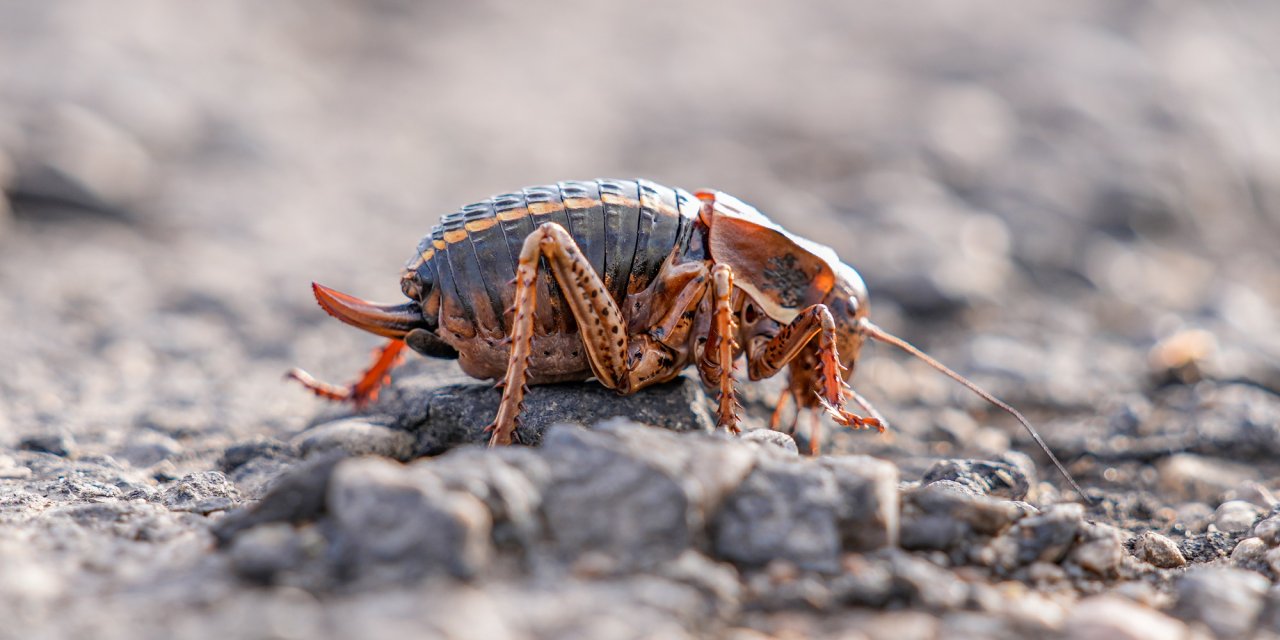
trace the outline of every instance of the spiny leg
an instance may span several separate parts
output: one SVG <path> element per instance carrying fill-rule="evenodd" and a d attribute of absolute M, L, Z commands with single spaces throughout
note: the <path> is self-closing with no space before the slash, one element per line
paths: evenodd
<path fill-rule="evenodd" d="M 405 342 L 394 338 L 382 347 L 376 350 L 374 362 L 357 381 L 347 386 L 338 386 L 318 380 L 301 369 L 295 368 L 287 373 L 286 377 L 294 379 L 318 396 L 333 401 L 350 401 L 358 408 L 365 406 L 378 398 L 380 387 L 390 381 L 390 371 L 399 364 Z"/>
<path fill-rule="evenodd" d="M 600 275 L 595 272 L 568 232 L 558 224 L 549 222 L 541 225 L 525 239 L 517 266 L 510 340 L 511 349 L 507 371 L 499 386 L 503 387 L 503 395 L 495 421 L 485 431 L 492 432 L 490 446 L 511 444 L 527 389 L 529 359 L 532 348 L 534 314 L 536 310 L 539 258 L 545 256 L 548 267 L 564 295 L 575 318 L 594 373 L 603 386 L 615 389 L 624 384 L 627 368 L 625 327 L 620 310 L 609 294 Z"/>
<path fill-rule="evenodd" d="M 698 369 L 705 385 L 719 387 L 719 400 L 717 414 L 717 427 L 722 427 L 735 434 L 740 432 L 737 412 L 740 407 L 737 403 L 732 372 L 736 346 L 734 338 L 737 324 L 732 308 L 733 278 L 731 267 L 718 263 L 712 270 L 713 316 L 707 342 Z"/>
<path fill-rule="evenodd" d="M 813 340 L 817 339 L 818 361 L 815 393 L 820 403 L 836 422 L 856 429 L 873 428 L 884 431 L 883 423 L 878 417 L 862 418 L 845 409 L 845 395 L 853 392 L 844 382 L 835 339 L 835 323 L 828 308 L 820 303 L 804 309 L 790 324 L 781 327 L 777 334 L 748 351 L 748 372 L 752 380 L 770 377 L 797 358 Z M 818 437 L 811 437 L 811 442 L 818 442 Z M 861 405 L 866 401 L 854 400 Z"/>

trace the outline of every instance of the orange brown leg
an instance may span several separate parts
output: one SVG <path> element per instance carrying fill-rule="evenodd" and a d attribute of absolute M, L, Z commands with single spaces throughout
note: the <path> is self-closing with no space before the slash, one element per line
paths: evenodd
<path fill-rule="evenodd" d="M 317 396 L 334 401 L 351 401 L 358 409 L 365 406 L 377 399 L 381 387 L 390 381 L 390 371 L 400 363 L 405 342 L 394 338 L 375 352 L 375 359 L 373 363 L 356 382 L 346 386 L 339 386 L 319 381 L 305 371 L 295 368 L 287 373 L 287 377 L 298 381 Z"/>
<path fill-rule="evenodd" d="M 536 310 L 539 258 L 544 257 L 575 318 L 594 373 L 603 386 L 616 389 L 626 384 L 627 360 L 627 338 L 622 315 L 600 276 L 593 269 L 568 232 L 558 224 L 549 222 L 541 225 L 525 239 L 517 266 L 510 336 L 511 349 L 507 371 L 499 386 L 503 387 L 503 395 L 496 419 L 485 431 L 492 433 L 490 446 L 511 444 L 527 389 L 529 356 L 532 348 L 534 315 Z"/>
<path fill-rule="evenodd" d="M 815 380 L 815 392 L 822 407 L 840 424 L 857 429 L 874 428 L 884 431 L 881 419 L 860 417 L 845 409 L 845 396 L 853 392 L 844 382 L 835 340 L 835 323 L 827 307 L 819 303 L 804 309 L 790 324 L 781 327 L 778 333 L 748 354 L 748 371 L 751 379 L 761 379 L 774 375 L 798 356 L 815 338 L 818 343 L 818 374 Z M 820 440 L 816 427 L 811 436 L 811 448 L 816 449 Z M 854 400 L 861 405 L 866 401 Z"/>
<path fill-rule="evenodd" d="M 741 408 L 736 399 L 732 370 L 737 347 L 734 338 L 738 327 L 732 306 L 733 278 L 731 267 L 719 263 L 712 268 L 713 316 L 707 342 L 698 369 L 705 385 L 719 387 L 719 400 L 717 414 L 717 427 L 722 427 L 734 434 L 740 433 L 737 411 Z"/>

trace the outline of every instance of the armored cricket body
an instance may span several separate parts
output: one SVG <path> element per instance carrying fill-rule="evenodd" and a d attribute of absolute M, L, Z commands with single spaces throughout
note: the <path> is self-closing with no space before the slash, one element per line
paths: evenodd
<path fill-rule="evenodd" d="M 694 364 L 705 386 L 718 392 L 717 426 L 737 434 L 740 408 L 735 398 L 734 362 L 745 353 L 748 378 L 759 381 L 788 368 L 789 383 L 774 411 L 772 426 L 778 429 L 789 401 L 811 416 L 810 453 L 820 452 L 820 413 L 828 414 L 837 424 L 856 429 L 885 429 L 885 420 L 848 385 L 863 341 L 869 337 L 903 348 L 1017 417 L 1065 475 L 1065 471 L 1021 414 L 905 342 L 868 321 L 868 295 L 861 277 L 829 248 L 791 234 L 742 201 L 720 191 L 689 192 L 643 180 L 599 179 L 525 188 L 477 202 L 447 216 L 422 239 L 400 278 L 408 302 L 396 305 L 373 304 L 313 283 L 319 305 L 341 321 L 391 339 L 362 378 L 348 387 L 325 384 L 296 369 L 289 374 L 321 397 L 363 405 L 375 398 L 406 344 L 423 355 L 457 359 L 463 371 L 474 378 L 498 380 L 504 392 L 496 418 L 488 428 L 491 446 L 511 444 L 528 385 L 592 379 L 624 395 L 672 379 Z M 849 411 L 850 402 L 864 409 L 868 418 Z"/>

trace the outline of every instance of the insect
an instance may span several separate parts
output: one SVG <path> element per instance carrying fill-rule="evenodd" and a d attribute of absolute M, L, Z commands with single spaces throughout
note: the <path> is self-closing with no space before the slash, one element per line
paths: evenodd
<path fill-rule="evenodd" d="M 734 361 L 745 354 L 747 377 L 757 381 L 788 369 L 789 381 L 773 415 L 772 426 L 778 429 L 788 403 L 811 417 L 810 453 L 820 452 L 822 413 L 847 428 L 885 430 L 886 421 L 849 383 L 863 342 L 869 338 L 902 348 L 1006 411 L 1022 423 L 1080 495 L 1084 495 L 1023 415 L 908 343 L 882 330 L 868 319 L 868 294 L 860 275 L 829 248 L 787 232 L 751 206 L 721 191 L 689 192 L 643 180 L 599 179 L 525 188 L 469 205 L 447 216 L 422 239 L 400 278 L 407 303 L 374 304 L 314 283 L 314 295 L 324 310 L 345 323 L 391 339 L 361 378 L 347 387 L 322 383 L 298 368 L 288 374 L 321 397 L 363 405 L 375 399 L 406 345 L 425 356 L 457 359 L 463 371 L 474 378 L 498 380 L 503 393 L 497 416 L 487 428 L 491 446 L 512 443 L 528 385 L 593 378 L 624 395 L 672 379 L 693 364 L 706 388 L 718 391 L 717 426 L 737 434 L 740 408 L 735 395 Z M 850 411 L 851 404 L 863 409 L 865 417 Z"/>

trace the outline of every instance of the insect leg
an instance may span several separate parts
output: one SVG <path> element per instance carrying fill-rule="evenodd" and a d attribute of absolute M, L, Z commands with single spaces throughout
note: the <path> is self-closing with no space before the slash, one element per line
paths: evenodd
<path fill-rule="evenodd" d="M 398 365 L 401 359 L 401 352 L 405 345 L 403 340 L 393 339 L 375 352 L 376 356 L 374 362 L 357 381 L 345 387 L 329 384 L 316 379 L 303 370 L 295 368 L 287 373 L 287 377 L 298 381 L 318 396 L 333 401 L 350 401 L 358 408 L 376 400 L 381 386 L 389 382 L 391 369 Z"/>
<path fill-rule="evenodd" d="M 841 375 L 842 367 L 839 362 L 835 339 L 835 324 L 828 308 L 822 304 L 816 304 L 805 309 L 789 324 L 782 327 L 777 334 L 748 352 L 748 371 L 751 379 L 760 379 L 772 376 L 798 356 L 816 338 L 818 342 L 818 374 L 815 392 L 824 408 L 838 423 L 855 428 L 875 428 L 883 432 L 884 426 L 878 418 L 861 418 L 845 409 L 845 396 L 850 392 Z"/>
<path fill-rule="evenodd" d="M 554 222 L 547 222 L 539 226 L 524 242 L 518 262 L 510 335 L 511 347 L 507 372 L 500 384 L 505 388 L 497 416 L 487 430 L 492 432 L 490 445 L 511 444 L 527 388 L 527 370 L 532 343 L 539 259 L 544 256 L 552 276 L 559 285 L 579 327 L 592 369 L 598 380 L 606 387 L 617 389 L 627 370 L 625 327 L 621 312 L 587 259 L 564 227 Z"/>
<path fill-rule="evenodd" d="M 717 427 L 723 427 L 732 433 L 739 433 L 737 412 L 740 407 L 736 399 L 732 373 L 736 346 L 734 338 L 737 330 L 737 322 L 732 308 L 733 278 L 732 269 L 726 265 L 716 264 L 712 270 L 713 317 L 706 346 L 697 367 L 705 385 L 719 387 L 719 401 L 717 413 Z"/>

